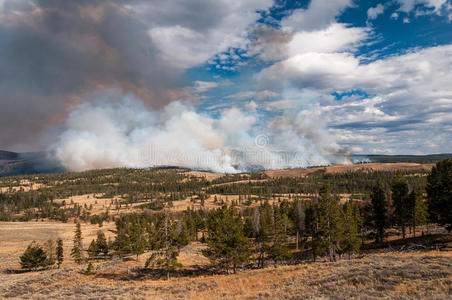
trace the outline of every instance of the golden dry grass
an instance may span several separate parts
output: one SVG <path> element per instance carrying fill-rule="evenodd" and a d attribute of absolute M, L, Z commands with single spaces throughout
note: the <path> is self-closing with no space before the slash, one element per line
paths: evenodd
<path fill-rule="evenodd" d="M 189 171 L 184 173 L 185 174 L 201 178 L 205 178 L 209 182 L 224 176 L 224 174 L 216 173 L 205 171 Z"/>
<path fill-rule="evenodd" d="M 72 240 L 75 227 L 75 223 L 43 222 L 39 221 L 37 222 L 0 222 L 0 269 L 15 268 L 19 268 L 19 258 L 30 242 L 35 241 L 43 243 L 49 239 L 53 239 L 62 238 L 65 250 L 65 256 L 69 258 L 70 249 L 72 246 Z M 87 248 L 91 240 L 95 238 L 98 230 L 102 230 L 108 237 L 113 238 L 113 234 L 110 230 L 114 229 L 114 223 L 105 223 L 101 228 L 97 225 L 87 224 L 82 223 L 83 241 L 84 246 Z"/>
<path fill-rule="evenodd" d="M 448 256 L 432 255 L 423 252 L 423 255 L 404 257 L 388 254 L 381 256 L 371 256 L 361 259 L 344 260 L 333 263 L 318 263 L 243 271 L 229 275 L 207 275 L 195 277 L 173 277 L 169 281 L 144 277 L 136 277 L 133 267 L 131 274 L 127 276 L 127 266 L 132 267 L 136 262 L 107 262 L 95 264 L 96 275 L 84 275 L 82 271 L 84 267 L 64 266 L 62 270 L 51 270 L 20 274 L 0 274 L 0 278 L 4 283 L 0 290 L 0 296 L 24 299 L 144 299 L 320 299 L 441 299 L 450 299 L 452 287 L 452 258 Z"/>
<path fill-rule="evenodd" d="M 140 271 L 148 254 L 142 255 L 138 262 L 134 260 L 122 261 L 118 260 L 95 262 L 95 275 L 84 275 L 83 271 L 87 267 L 74 265 L 69 256 L 75 225 L 49 222 L 0 222 L 0 234 L 0 298 L 31 299 L 219 299 L 308 299 L 319 298 L 346 299 L 357 298 L 376 299 L 380 298 L 419 299 L 449 299 L 452 295 L 452 252 L 438 251 L 403 253 L 384 253 L 368 255 L 362 258 L 332 262 L 305 263 L 300 265 L 273 267 L 256 270 L 243 270 L 231 275 L 221 274 L 187 275 L 198 266 L 208 266 L 208 260 L 200 254 L 205 245 L 195 242 L 182 249 L 179 259 L 187 271 L 182 277 L 174 277 L 168 281 L 150 276 Z M 35 272 L 9 274 L 6 269 L 19 269 L 19 257 L 31 240 L 41 242 L 58 236 L 64 240 L 66 260 L 61 270 L 53 269 Z M 88 224 L 81 224 L 85 249 L 100 227 Z M 114 224 L 109 223 L 100 229 L 111 238 Z"/>
<path fill-rule="evenodd" d="M 356 171 L 388 171 L 403 170 L 401 171 L 431 170 L 434 164 L 403 163 L 402 163 L 367 163 L 363 164 L 337 165 L 331 166 L 310 168 L 304 169 L 305 168 L 300 168 L 281 170 L 273 170 L 265 171 L 266 175 L 272 178 L 283 177 L 303 177 L 311 173 L 321 170 L 325 170 L 326 172 L 331 174 L 336 173 L 340 173 Z"/>

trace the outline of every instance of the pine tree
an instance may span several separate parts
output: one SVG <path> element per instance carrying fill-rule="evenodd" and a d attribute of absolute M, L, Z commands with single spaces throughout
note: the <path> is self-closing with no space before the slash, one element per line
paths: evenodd
<path fill-rule="evenodd" d="M 86 275 L 90 275 L 94 274 L 93 269 L 94 271 L 94 267 L 92 263 L 93 262 L 89 262 L 87 268 L 85 272 Z"/>
<path fill-rule="evenodd" d="M 269 248 L 265 245 L 270 242 L 270 231 L 272 222 L 273 214 L 273 210 L 271 206 L 266 202 L 263 206 L 254 208 L 252 220 L 254 241 L 256 249 L 258 253 L 258 268 L 264 267 L 265 262 L 266 252 Z"/>
<path fill-rule="evenodd" d="M 232 267 L 234 274 L 237 267 L 249 261 L 250 254 L 250 243 L 249 239 L 245 237 L 243 230 L 243 221 L 241 217 L 237 215 L 233 209 L 225 206 L 211 213 L 208 219 L 207 226 L 208 233 L 207 242 L 207 248 L 201 252 L 211 261 L 212 265 L 222 269 L 228 270 Z"/>
<path fill-rule="evenodd" d="M 298 251 L 301 242 L 303 238 L 305 229 L 305 213 L 302 203 L 303 205 L 302 201 L 298 200 L 293 202 L 293 207 L 291 211 L 292 215 L 291 216 L 292 222 L 294 223 L 296 232 L 296 248 Z"/>
<path fill-rule="evenodd" d="M 182 221 L 177 222 L 166 213 L 165 213 L 162 219 L 157 224 L 157 239 L 152 243 L 153 245 L 154 252 L 146 261 L 145 267 L 157 267 L 162 268 L 166 271 L 167 279 L 169 280 L 171 272 L 182 269 L 182 265 L 178 262 L 177 258 L 180 252 L 180 248 L 186 245 L 190 242 L 189 234 L 186 226 Z"/>
<path fill-rule="evenodd" d="M 97 256 L 98 254 L 98 249 L 96 241 L 93 239 L 90 244 L 88 248 L 88 254 L 90 258 L 93 258 Z"/>
<path fill-rule="evenodd" d="M 120 220 L 117 220 L 116 226 L 117 228 L 116 233 L 116 237 L 114 243 L 113 242 L 115 251 L 116 250 L 120 257 L 121 257 L 125 254 L 131 253 L 131 241 L 130 236 L 129 236 L 127 227 L 119 224 L 121 224 Z"/>
<path fill-rule="evenodd" d="M 410 211 L 411 211 L 408 196 L 409 189 L 405 179 L 399 170 L 396 175 L 393 179 L 391 183 L 392 198 L 394 207 L 394 213 L 396 220 L 397 224 L 401 227 L 403 239 L 405 239 L 406 233 L 406 224 L 409 222 L 411 214 Z"/>
<path fill-rule="evenodd" d="M 372 209 L 371 216 L 372 224 L 374 228 L 377 232 L 377 237 L 376 241 L 382 243 L 384 236 L 384 231 L 387 225 L 387 205 L 385 193 L 383 185 L 381 181 L 379 181 L 372 191 L 371 196 L 371 211 Z"/>
<path fill-rule="evenodd" d="M 41 245 L 37 244 L 34 240 L 33 242 L 29 244 L 27 248 L 23 254 L 20 258 L 20 263 L 22 268 L 24 269 L 28 269 L 29 270 L 47 266 L 47 257 L 45 252 Z"/>
<path fill-rule="evenodd" d="M 273 218 L 272 218 L 270 243 L 267 247 L 268 258 L 273 260 L 275 268 L 279 262 L 288 260 L 292 258 L 292 254 L 289 247 L 287 232 L 286 228 L 287 228 L 288 219 L 286 215 L 276 206 L 274 206 L 273 209 Z"/>
<path fill-rule="evenodd" d="M 99 230 L 97 233 L 96 245 L 97 247 L 97 254 L 95 255 L 99 255 L 101 252 L 103 255 L 107 255 L 108 253 L 108 247 L 107 240 L 104 233 L 103 232 Z"/>
<path fill-rule="evenodd" d="M 431 220 L 439 225 L 444 226 L 450 231 L 452 230 L 452 159 L 447 159 L 437 163 L 433 168 L 430 175 L 428 177 L 428 182 L 426 187 L 428 203 L 428 210 Z"/>
<path fill-rule="evenodd" d="M 316 242 L 320 245 L 325 248 L 329 255 L 331 261 L 336 261 L 336 253 L 340 250 L 339 244 L 342 238 L 343 232 L 343 227 L 339 205 L 339 200 L 331 195 L 331 186 L 327 183 L 321 188 L 318 206 L 319 230 L 320 235 L 317 237 L 321 238 Z"/>
<path fill-rule="evenodd" d="M 56 250 L 57 262 L 58 267 L 59 269 L 64 259 L 64 255 L 63 242 L 61 238 L 60 237 L 57 241 L 57 248 Z"/>
<path fill-rule="evenodd" d="M 361 238 L 359 237 L 358 230 L 361 219 L 359 215 L 359 207 L 357 211 L 358 205 L 350 200 L 344 204 L 342 211 L 344 228 L 344 237 L 341 243 L 341 251 L 348 254 L 349 260 L 352 252 L 359 252 L 362 242 Z"/>
<path fill-rule="evenodd" d="M 147 247 L 147 239 L 145 230 L 142 224 L 138 223 L 133 225 L 130 229 L 130 247 L 131 251 L 130 252 L 135 255 L 136 255 L 136 259 L 138 262 L 138 258 L 140 254 L 144 253 Z"/>
<path fill-rule="evenodd" d="M 76 263 L 80 265 L 83 261 L 82 244 L 82 237 L 81 226 L 79 222 L 76 223 L 76 228 L 73 240 L 73 247 L 71 251 L 71 255 Z"/>
<path fill-rule="evenodd" d="M 415 191 L 414 190 L 410 193 L 409 198 L 410 206 L 412 206 L 411 215 L 412 221 L 411 219 L 411 224 L 413 231 L 413 236 L 417 235 L 416 234 L 416 225 L 423 225 L 427 223 L 428 214 L 427 210 L 427 206 L 424 200 L 424 197 L 421 190 L 419 189 Z"/>

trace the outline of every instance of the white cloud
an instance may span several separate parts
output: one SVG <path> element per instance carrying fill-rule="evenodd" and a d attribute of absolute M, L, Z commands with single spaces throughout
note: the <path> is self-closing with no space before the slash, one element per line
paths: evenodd
<path fill-rule="evenodd" d="M 376 7 L 372 7 L 368 9 L 367 13 L 368 19 L 373 20 L 375 19 L 384 12 L 385 8 L 380 2 Z"/>
<path fill-rule="evenodd" d="M 452 46 L 447 45 L 418 50 L 402 55 L 394 56 L 367 64 L 361 64 L 358 58 L 349 53 L 305 53 L 297 55 L 263 70 L 259 75 L 263 80 L 281 78 L 286 79 L 301 88 L 311 87 L 329 91 L 361 88 L 373 93 L 389 93 L 403 88 L 410 89 L 419 89 L 419 84 L 426 88 L 424 93 L 433 89 L 442 90 L 450 90 L 448 82 L 452 82 L 452 75 L 448 71 L 452 63 Z"/>
<path fill-rule="evenodd" d="M 352 1 L 348 0 L 337 0 L 333 1 L 329 0 L 312 0 L 307 9 L 297 9 L 291 16 L 281 21 L 281 26 L 288 27 L 295 31 L 306 30 L 315 30 L 327 28 L 331 23 L 335 22 L 335 18 L 344 10 L 348 7 L 352 5 Z"/>
<path fill-rule="evenodd" d="M 446 4 L 448 0 L 395 0 L 401 5 L 398 9 L 398 11 L 409 13 L 415 9 L 416 5 L 424 5 L 424 6 L 429 8 L 433 8 L 435 13 L 440 14 L 441 14 L 441 10 L 442 6 Z"/>
<path fill-rule="evenodd" d="M 165 1 L 149 0 L 151 1 L 141 1 L 128 6 L 149 28 L 149 35 L 161 52 L 161 58 L 174 66 L 181 68 L 188 68 L 203 63 L 216 54 L 227 50 L 231 47 L 245 48 L 247 41 L 247 28 L 258 19 L 260 15 L 255 11 L 269 8 L 272 4 L 273 0 L 252 0 L 248 1 L 234 0 L 219 0 L 215 1 L 205 0 L 187 0 Z"/>
<path fill-rule="evenodd" d="M 332 23 L 327 28 L 311 31 L 303 31 L 295 33 L 292 40 L 288 45 L 288 52 L 290 57 L 298 54 L 314 52 L 320 52 L 324 53 L 329 52 L 336 52 L 348 50 L 348 51 L 352 50 L 364 40 L 368 37 L 369 31 L 367 28 L 355 27 L 349 27 L 345 24 L 337 23 Z"/>
<path fill-rule="evenodd" d="M 394 56 L 368 63 L 361 63 L 359 59 L 350 53 L 326 53 L 312 52 L 295 55 L 262 71 L 257 77 L 264 86 L 276 82 L 286 82 L 279 88 L 295 87 L 299 89 L 313 89 L 323 95 L 322 105 L 317 106 L 323 117 L 339 136 L 343 132 L 349 135 L 349 141 L 354 139 L 349 134 L 368 135 L 369 140 L 384 140 L 389 150 L 410 152 L 409 147 L 422 152 L 440 152 L 452 147 L 451 133 L 446 131 L 434 131 L 436 135 L 442 136 L 441 140 L 430 145 L 424 143 L 425 136 L 431 134 L 433 128 L 443 128 L 451 127 L 452 101 L 452 72 L 452 44 L 422 49 L 415 49 L 408 53 Z M 334 92 L 345 92 L 352 93 L 357 90 L 363 91 L 372 96 L 364 100 L 345 98 L 341 101 L 331 100 L 330 94 Z M 386 132 L 387 138 L 382 138 L 380 133 L 371 133 L 376 127 Z M 355 144 L 362 144 L 358 137 Z M 402 142 L 407 134 L 407 143 Z M 370 151 L 372 147 L 368 145 L 366 149 Z M 300 103 L 305 100 L 300 98 Z"/>

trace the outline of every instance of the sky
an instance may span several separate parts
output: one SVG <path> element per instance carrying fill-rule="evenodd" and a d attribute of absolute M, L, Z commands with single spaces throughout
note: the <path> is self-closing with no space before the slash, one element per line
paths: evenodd
<path fill-rule="evenodd" d="M 334 148 L 362 154 L 423 154 L 452 152 L 452 0 L 399 0 L 377 1 L 327 0 L 296 1 L 273 0 L 64 0 L 0 0 L 0 149 L 16 151 L 40 151 L 73 136 L 75 120 L 91 123 L 81 116 L 80 107 L 93 112 L 97 109 L 89 104 L 100 98 L 102 105 L 124 110 L 120 99 L 132 97 L 144 107 L 129 112 L 136 115 L 141 110 L 159 111 L 162 117 L 179 106 L 197 115 L 208 118 L 207 122 L 220 122 L 213 135 L 226 135 L 239 141 L 240 128 L 229 135 L 231 124 L 245 127 L 251 137 L 264 136 L 278 145 L 299 141 L 284 133 L 293 128 L 285 125 L 275 131 L 280 124 L 296 123 L 304 137 L 319 144 L 319 134 Z M 227 117 L 240 115 L 240 120 Z"/>

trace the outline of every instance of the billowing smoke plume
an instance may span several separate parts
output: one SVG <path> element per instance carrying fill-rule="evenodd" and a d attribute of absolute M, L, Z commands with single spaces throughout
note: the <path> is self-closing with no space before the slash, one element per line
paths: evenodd
<path fill-rule="evenodd" d="M 71 113 L 66 123 L 66 128 L 52 149 L 56 159 L 70 171 L 79 171 L 98 168 L 123 167 L 141 168 L 157 166 L 176 166 L 230 173 L 248 170 L 253 168 L 266 169 L 274 169 L 312 166 L 348 162 L 337 144 L 332 141 L 325 130 L 319 125 L 319 121 L 304 113 L 294 114 L 286 114 L 268 121 L 265 127 L 259 126 L 261 117 L 257 113 L 233 108 L 223 111 L 219 117 L 213 117 L 197 111 L 192 106 L 178 102 L 173 102 L 161 110 L 150 110 L 139 100 L 129 94 L 119 101 L 113 103 L 99 100 L 82 104 Z"/>

